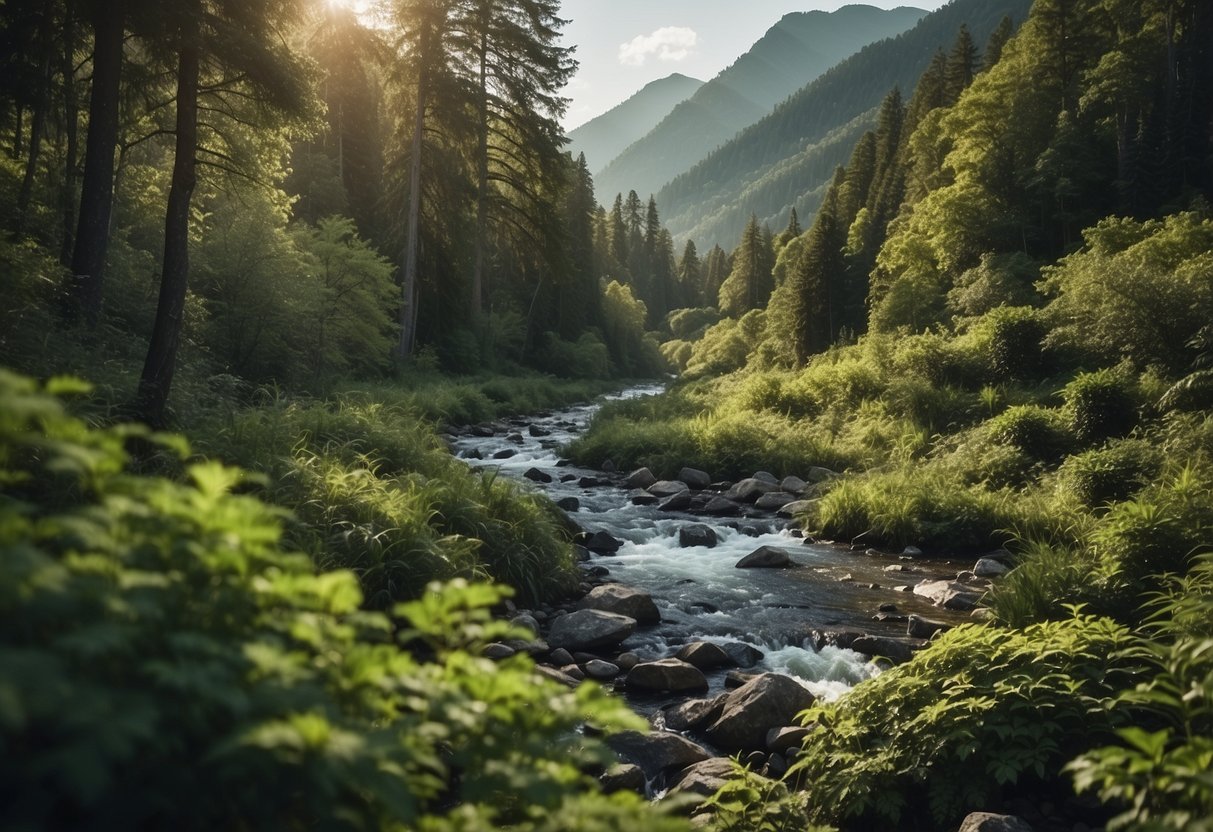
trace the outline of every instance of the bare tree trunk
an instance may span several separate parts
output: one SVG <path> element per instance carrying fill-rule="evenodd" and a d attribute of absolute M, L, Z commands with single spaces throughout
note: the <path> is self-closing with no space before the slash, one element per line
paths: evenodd
<path fill-rule="evenodd" d="M 477 194 L 477 213 L 475 247 L 475 257 L 470 300 L 471 321 L 478 319 L 483 309 L 484 297 L 484 277 L 487 242 L 488 208 L 488 134 L 487 77 L 487 33 L 482 29 L 480 37 L 479 60 L 479 79 L 477 167 L 478 171 Z M 482 25 L 487 26 L 487 21 L 482 21 Z"/>
<path fill-rule="evenodd" d="M 79 216 L 71 266 L 75 281 L 75 302 L 77 310 L 82 311 L 89 326 L 95 326 L 99 317 L 103 296 L 103 274 L 108 244 L 114 170 L 114 153 L 117 142 L 120 82 L 124 31 L 124 0 L 113 0 L 109 3 L 95 3 L 93 15 L 95 36 L 92 85 Z"/>
<path fill-rule="evenodd" d="M 70 266 L 74 241 L 76 214 L 76 170 L 78 162 L 78 107 L 75 83 L 75 34 L 74 3 L 70 0 L 65 5 L 63 33 L 62 76 L 63 80 L 64 120 L 67 142 L 61 197 L 63 234 L 59 260 L 66 266 Z"/>
<path fill-rule="evenodd" d="M 421 197 L 421 165 L 426 99 L 426 78 L 423 70 L 418 79 L 416 110 L 410 162 L 409 199 L 407 219 L 407 234 L 400 315 L 400 338 L 396 354 L 402 361 L 412 354 L 415 338 L 416 306 L 416 287 Z"/>
<path fill-rule="evenodd" d="M 28 155 L 18 198 L 15 221 L 15 231 L 19 234 L 23 231 L 33 190 L 49 104 L 52 63 L 51 32 L 52 12 L 49 6 L 43 9 L 38 32 L 38 48 L 41 54 L 37 86 L 31 124 Z"/>
<path fill-rule="evenodd" d="M 196 182 L 196 155 L 198 143 L 197 118 L 200 53 L 197 15 L 186 14 L 179 57 L 176 109 L 176 141 L 174 165 L 166 212 L 163 266 L 157 311 L 153 331 L 138 390 L 137 407 L 139 416 L 153 426 L 163 426 L 167 401 L 173 379 L 182 326 L 189 271 L 189 227 L 190 205 Z"/>

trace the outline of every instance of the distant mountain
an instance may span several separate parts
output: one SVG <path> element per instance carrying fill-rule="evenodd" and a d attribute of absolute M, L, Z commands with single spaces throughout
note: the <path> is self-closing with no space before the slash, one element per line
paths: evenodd
<path fill-rule="evenodd" d="M 634 189 L 645 197 L 685 171 L 729 139 L 770 112 L 779 102 L 864 45 L 907 30 L 925 14 L 923 10 L 905 7 L 885 11 L 866 5 L 851 5 L 830 13 L 818 11 L 787 14 L 742 56 L 669 113 L 653 130 L 635 142 L 603 169 L 595 169 L 596 192 L 604 203 L 618 193 Z"/>
<path fill-rule="evenodd" d="M 967 25 L 980 49 L 1005 15 L 1019 23 L 1025 19 L 1032 0 L 954 0 L 923 18 L 913 28 L 893 38 L 867 45 L 783 102 L 778 108 L 661 188 L 656 198 L 665 224 L 676 237 L 693 239 L 702 251 L 717 243 L 727 248 L 735 246 L 751 213 L 778 232 L 786 223 L 791 206 L 795 206 L 803 226 L 808 227 L 836 165 L 845 164 L 858 137 L 874 124 L 877 107 L 888 92 L 898 86 L 906 101 L 937 50 L 950 48 L 962 23 Z M 614 193 L 614 188 L 600 190 L 600 194 Z"/>
<path fill-rule="evenodd" d="M 630 145 L 650 131 L 679 104 L 687 99 L 703 86 L 703 81 L 676 73 L 652 82 L 620 104 L 571 131 L 568 135 L 571 144 L 568 148 L 575 157 L 580 153 L 584 153 L 591 171 L 601 170 Z"/>

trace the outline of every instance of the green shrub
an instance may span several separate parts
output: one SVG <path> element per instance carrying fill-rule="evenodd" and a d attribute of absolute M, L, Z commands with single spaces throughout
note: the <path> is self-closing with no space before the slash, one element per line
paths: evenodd
<path fill-rule="evenodd" d="M 1060 487 L 1072 494 L 1086 506 L 1095 507 L 1125 499 L 1154 480 L 1161 468 L 1162 455 L 1155 444 L 1142 440 L 1122 440 L 1100 448 L 1069 457 L 1058 471 Z"/>
<path fill-rule="evenodd" d="M 1015 568 L 995 584 L 984 600 L 1000 623 L 1020 629 L 1045 621 L 1065 620 L 1072 616 L 1072 610 L 1079 605 L 1090 612 L 1111 613 L 1103 587 L 1098 578 L 1099 562 L 1082 548 L 1031 542 L 1021 548 Z"/>
<path fill-rule="evenodd" d="M 7 824 L 17 828 L 336 829 L 555 829 L 617 829 L 684 829 L 631 796 L 605 798 L 584 771 L 611 759 L 597 742 L 577 730 L 585 719 L 608 729 L 642 724 L 593 684 L 572 691 L 544 679 L 523 655 L 498 664 L 479 656 L 485 641 L 523 635 L 488 614 L 504 593 L 488 585 L 432 585 L 419 601 L 394 607 L 391 616 L 362 612 L 359 586 L 350 572 L 317 573 L 310 559 L 279 546 L 283 512 L 236 490 L 245 475 L 212 462 L 190 465 L 185 483 L 131 473 L 123 447 L 132 438 L 184 451 L 182 442 L 129 428 L 90 430 L 28 381 L 0 372 L 0 746 L 0 796 Z"/>
<path fill-rule="evenodd" d="M 569 342 L 562 339 L 555 333 L 549 332 L 544 334 L 544 345 L 537 357 L 539 366 L 557 376 L 565 378 L 590 378 L 601 379 L 610 377 L 610 354 L 605 344 L 593 333 L 583 333 L 576 342 Z"/>
<path fill-rule="evenodd" d="M 1017 448 L 1038 461 L 1057 464 L 1072 445 L 1065 420 L 1058 411 L 1034 405 L 1020 405 L 1010 408 L 987 422 L 988 433 L 995 441 Z"/>
<path fill-rule="evenodd" d="M 986 317 L 985 322 L 989 329 L 990 365 L 996 380 L 1030 380 L 1038 377 L 1044 366 L 1043 340 L 1047 332 L 1038 311 L 1029 307 L 1002 307 L 992 310 Z"/>
<path fill-rule="evenodd" d="M 1063 389 L 1062 394 L 1066 402 L 1066 408 L 1072 430 L 1081 442 L 1095 443 L 1125 435 L 1137 425 L 1139 406 L 1134 385 L 1121 374 L 1110 368 L 1096 372 L 1080 374 Z"/>
<path fill-rule="evenodd" d="M 911 661 L 860 684 L 833 703 L 818 703 L 805 714 L 806 724 L 815 725 L 787 778 L 805 793 L 813 821 L 839 823 L 846 829 L 900 828 L 910 818 L 932 817 L 932 828 L 954 828 L 963 815 L 1019 793 L 1037 800 L 1047 793 L 1046 786 L 1076 754 L 1108 741 L 1122 721 L 1118 712 L 1105 710 L 1106 698 L 1133 685 L 1143 664 L 1125 651 L 1136 642 L 1128 630 L 1107 619 L 1079 615 L 1065 621 L 1036 624 L 1019 631 L 971 625 L 945 632 Z"/>
<path fill-rule="evenodd" d="M 473 331 L 465 327 L 453 327 L 445 333 L 436 346 L 443 369 L 450 373 L 466 375 L 474 373 L 482 369 L 482 359 L 479 341 Z"/>

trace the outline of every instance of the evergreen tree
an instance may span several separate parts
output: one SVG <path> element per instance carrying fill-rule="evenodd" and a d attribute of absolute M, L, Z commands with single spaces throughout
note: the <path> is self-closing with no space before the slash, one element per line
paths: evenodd
<path fill-rule="evenodd" d="M 790 210 L 788 226 L 775 238 L 775 250 L 777 254 L 781 250 L 789 243 L 801 235 L 803 230 L 800 224 L 796 208 L 793 205 Z"/>
<path fill-rule="evenodd" d="M 743 233 L 740 244 L 732 256 L 733 268 L 719 289 L 719 307 L 721 312 L 732 317 L 739 318 L 750 310 L 761 309 L 766 305 L 773 287 L 772 272 L 774 261 L 769 235 L 759 225 L 756 216 L 752 215 Z"/>
<path fill-rule="evenodd" d="M 623 214 L 623 199 L 621 194 L 617 194 L 612 207 L 609 218 L 609 249 L 611 261 L 608 272 L 609 276 L 621 283 L 626 284 L 632 281 L 628 270 L 629 256 L 629 250 L 628 227 Z"/>
<path fill-rule="evenodd" d="M 805 364 L 812 355 L 825 350 L 835 339 L 843 324 L 842 309 L 843 291 L 841 285 L 844 273 L 843 249 L 846 242 L 846 230 L 839 220 L 839 197 L 846 173 L 839 169 L 809 233 L 804 251 L 789 274 L 786 297 L 789 307 L 784 314 L 790 320 L 792 349 L 798 366 Z"/>
<path fill-rule="evenodd" d="M 1001 57 L 1004 47 L 1014 33 L 1014 24 L 1010 16 L 1004 16 L 999 25 L 991 34 L 988 40 L 983 54 L 982 65 L 983 71 L 987 71 L 995 65 Z"/>
<path fill-rule="evenodd" d="M 599 324 L 598 304 L 600 292 L 594 264 L 594 232 L 596 204 L 593 191 L 593 183 L 584 154 L 579 154 L 564 203 L 566 238 L 568 242 L 567 275 L 559 285 L 559 298 L 557 308 L 557 330 L 564 339 L 573 341 L 589 327 Z"/>
<path fill-rule="evenodd" d="M 703 279 L 700 293 L 704 301 L 718 306 L 718 300 L 721 287 L 731 271 L 731 266 L 728 255 L 719 244 L 715 244 L 705 259 L 702 271 Z"/>
<path fill-rule="evenodd" d="M 683 308 L 700 306 L 703 302 L 702 297 L 703 270 L 694 241 L 688 239 L 677 267 L 678 285 L 677 303 L 679 307 Z"/>
<path fill-rule="evenodd" d="M 958 100 L 962 92 L 971 84 L 980 64 L 977 50 L 967 26 L 962 24 L 948 58 L 945 74 L 946 95 L 950 104 Z"/>

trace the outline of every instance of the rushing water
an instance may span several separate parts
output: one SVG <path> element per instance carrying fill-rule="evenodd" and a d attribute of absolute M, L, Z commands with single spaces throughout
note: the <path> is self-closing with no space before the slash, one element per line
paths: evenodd
<path fill-rule="evenodd" d="M 650 592 L 662 616 L 660 625 L 640 629 L 622 645 L 646 659 L 666 657 L 690 641 L 743 642 L 759 649 L 766 657 L 756 669 L 790 673 L 817 695 L 830 698 L 876 672 L 875 666 L 857 652 L 826 645 L 817 650 L 815 640 L 822 631 L 857 630 L 888 636 L 905 635 L 905 620 L 875 621 L 880 605 L 895 604 L 897 614 L 919 613 L 937 619 L 955 618 L 902 588 L 926 578 L 950 577 L 969 564 L 942 560 L 903 562 L 895 555 L 869 555 L 843 547 L 807 543 L 785 531 L 786 520 L 772 516 L 749 519 L 708 517 L 632 504 L 626 488 L 601 472 L 560 465 L 559 449 L 584 430 L 600 404 L 585 404 L 534 418 L 512 421 L 516 431 L 485 438 L 464 435 L 456 440 L 454 450 L 478 466 L 497 468 L 502 474 L 546 493 L 554 500 L 576 496 L 581 506 L 572 518 L 587 531 L 603 530 L 625 543 L 614 557 L 594 557 L 593 564 L 608 568 L 611 580 Z M 787 549 L 799 568 L 783 570 L 736 569 L 735 562 L 763 544 Z M 719 540 L 715 548 L 680 548 L 678 530 L 691 522 L 712 526 Z M 659 393 L 661 386 L 636 387 L 606 399 L 631 398 Z M 535 484 L 522 475 L 533 467 L 554 477 L 552 484 Z M 579 486 L 581 477 L 595 477 L 612 483 L 588 487 Z M 549 434 L 533 438 L 527 429 L 532 424 Z M 516 453 L 507 459 L 492 459 L 494 454 L 509 449 Z"/>

